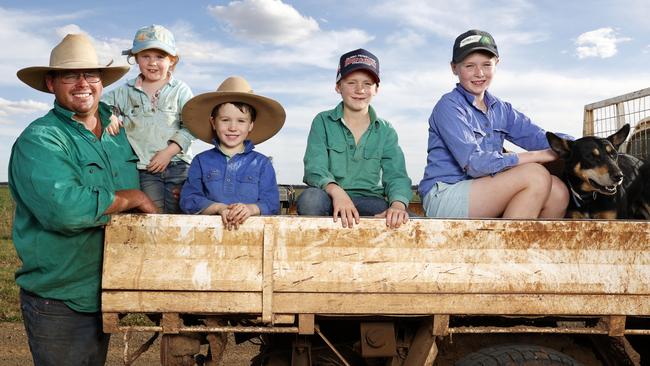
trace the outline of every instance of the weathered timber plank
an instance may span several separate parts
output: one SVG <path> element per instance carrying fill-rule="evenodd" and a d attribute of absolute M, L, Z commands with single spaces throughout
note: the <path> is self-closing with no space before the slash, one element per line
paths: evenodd
<path fill-rule="evenodd" d="M 272 308 L 273 296 L 273 281 L 274 277 L 273 272 L 273 254 L 276 243 L 275 232 L 271 224 L 264 225 L 263 252 L 263 275 L 262 298 L 262 321 L 266 323 L 272 322 L 273 314 Z"/>
<path fill-rule="evenodd" d="M 433 315 L 437 314 L 514 315 L 561 315 L 600 316 L 611 315 L 650 316 L 650 296 L 624 295 L 556 295 L 488 294 L 400 294 L 388 293 L 384 294 L 298 293 L 275 293 L 273 301 L 273 314 L 299 314 L 310 313 L 314 314 L 373 315 Z M 262 314 L 262 293 L 222 292 L 126 292 L 104 291 L 102 295 L 102 312 L 168 312 L 230 314 L 234 313 L 247 314 Z"/>
<path fill-rule="evenodd" d="M 128 255 L 115 256 L 105 260 L 104 268 L 110 268 L 110 272 L 105 270 L 102 285 L 104 289 L 167 290 L 194 290 L 217 291 L 261 291 L 262 281 L 261 259 L 255 261 L 242 258 L 235 260 L 224 260 L 207 257 L 203 258 L 169 258 L 170 254 L 159 254 L 160 258 L 149 258 L 142 260 L 134 256 L 130 259 Z"/>
<path fill-rule="evenodd" d="M 650 315 L 650 296 L 594 295 L 568 295 L 474 294 L 353 294 L 277 293 L 274 298 L 274 312 L 293 313 L 305 312 L 319 314 L 398 314 L 411 315 L 437 314 L 516 315 L 581 315 L 586 316 L 627 314 L 628 315 Z"/>
<path fill-rule="evenodd" d="M 313 221 L 295 222 L 277 221 L 278 241 L 284 247 L 276 252 L 274 285 L 277 292 L 341 292 L 488 293 L 600 293 L 643 294 L 650 293 L 650 253 L 647 248 L 648 225 L 616 222 L 566 221 L 449 220 L 412 220 L 408 230 L 388 230 L 367 225 L 353 230 L 343 230 Z"/>
<path fill-rule="evenodd" d="M 171 290 L 256 291 L 261 289 L 262 270 L 261 266 L 262 250 L 261 246 L 262 232 L 253 226 L 243 227 L 236 232 L 224 230 L 220 222 L 213 217 L 207 216 L 173 215 L 115 215 L 106 231 L 104 258 L 103 289 Z"/>
<path fill-rule="evenodd" d="M 647 88 L 632 92 L 622 95 L 610 98 L 600 101 L 585 105 L 584 110 L 591 110 L 604 107 L 622 102 L 644 97 L 650 95 L 650 88 Z"/>
<path fill-rule="evenodd" d="M 103 289 L 170 291 L 261 291 L 263 284 L 263 267 L 271 266 L 273 275 L 270 280 L 274 294 L 302 292 L 344 293 L 501 294 L 650 294 L 650 222 L 605 221 L 461 220 L 414 219 L 398 230 L 387 230 L 382 219 L 364 219 L 353 229 L 343 229 L 329 218 L 281 217 L 252 217 L 237 231 L 224 231 L 221 222 L 210 216 L 166 215 L 116 215 L 107 229 Z M 275 236 L 272 255 L 262 255 L 265 224 Z"/>
<path fill-rule="evenodd" d="M 642 266 L 633 265 L 525 263 L 504 260 L 499 263 L 478 264 L 458 262 L 441 263 L 432 258 L 430 263 L 397 263 L 393 262 L 379 263 L 356 263 L 331 261 L 309 262 L 276 262 L 277 268 L 274 284 L 276 292 L 358 292 L 371 293 L 375 292 L 414 293 L 523 293 L 646 294 L 650 293 L 650 265 Z"/>
<path fill-rule="evenodd" d="M 285 248 L 295 250 L 308 250 L 319 247 L 342 248 L 370 248 L 374 249 L 395 248 L 406 249 L 410 248 L 423 249 L 449 250 L 468 249 L 490 250 L 543 248 L 549 250 L 566 250 L 590 248 L 600 250 L 646 250 L 650 239 L 650 223 L 615 221 L 586 221 L 478 220 L 412 219 L 409 223 L 396 230 L 387 230 L 380 219 L 366 219 L 353 229 L 342 229 L 330 219 L 300 218 L 277 218 L 273 221 L 278 231 L 278 241 L 284 243 Z"/>
<path fill-rule="evenodd" d="M 111 312 L 120 313 L 129 312 L 133 313 L 144 312 L 154 312 L 169 313 L 174 312 L 181 313 L 248 314 L 261 314 L 262 298 L 261 292 L 171 292 L 141 291 L 143 292 L 130 291 L 126 292 L 104 290 L 102 294 L 102 312 Z"/>

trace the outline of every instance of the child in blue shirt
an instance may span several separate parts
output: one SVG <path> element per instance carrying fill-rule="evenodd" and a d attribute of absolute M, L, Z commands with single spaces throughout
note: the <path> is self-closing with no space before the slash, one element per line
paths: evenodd
<path fill-rule="evenodd" d="M 429 132 L 427 164 L 423 178 L 419 185 L 419 191 L 427 216 L 448 217 L 560 218 L 564 216 L 569 197 L 566 185 L 557 177 L 550 174 L 542 164 L 556 160 L 558 156 L 550 148 L 543 129 L 536 125 L 526 116 L 487 91 L 496 73 L 499 56 L 496 44 L 489 33 L 477 30 L 470 30 L 458 36 L 454 44 L 451 68 L 459 81 L 454 90 L 444 95 L 435 106 L 429 119 Z M 503 153 L 503 141 L 507 140 L 529 151 L 515 153 Z"/>
<path fill-rule="evenodd" d="M 263 142 L 277 133 L 285 122 L 285 111 L 279 103 L 269 98 L 253 94 L 252 89 L 246 80 L 240 77 L 229 77 L 219 87 L 216 92 L 206 93 L 197 96 L 188 101 L 183 110 L 182 115 L 184 123 L 195 136 L 208 143 L 215 144 L 214 148 L 198 154 L 191 163 L 187 180 L 183 186 L 180 197 L 180 206 L 183 212 L 193 214 L 220 215 L 224 225 L 228 230 L 237 229 L 249 216 L 278 214 L 280 209 L 279 194 L 274 170 L 269 158 L 260 153 L 253 151 L 254 145 Z"/>

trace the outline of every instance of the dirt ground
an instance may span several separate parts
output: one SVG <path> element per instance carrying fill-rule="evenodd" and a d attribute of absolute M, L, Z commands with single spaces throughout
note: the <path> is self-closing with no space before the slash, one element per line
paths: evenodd
<path fill-rule="evenodd" d="M 18 366 L 33 365 L 24 329 L 22 323 L 14 323 L 0 322 L 0 365 L 5 366 Z M 224 357 L 223 364 L 236 366 L 243 365 L 248 365 L 251 358 L 256 354 L 257 346 L 250 343 L 243 343 L 239 345 L 235 345 L 233 339 L 230 339 Z M 111 338 L 107 366 L 123 366 L 123 336 L 114 334 Z M 159 365 L 159 340 L 156 340 L 150 349 L 136 360 L 133 366 Z M 130 342 L 132 353 L 141 344 L 145 342 L 151 334 L 138 333 L 133 335 L 132 342 Z"/>

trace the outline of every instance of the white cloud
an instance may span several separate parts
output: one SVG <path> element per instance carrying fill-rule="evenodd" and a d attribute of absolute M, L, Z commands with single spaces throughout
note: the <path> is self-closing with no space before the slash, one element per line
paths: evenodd
<path fill-rule="evenodd" d="M 41 111 L 45 111 L 50 110 L 51 106 L 45 103 L 31 100 L 11 101 L 0 97 L 0 121 L 6 117 L 22 114 L 28 114 Z"/>
<path fill-rule="evenodd" d="M 354 28 L 347 28 L 343 31 L 335 30 L 323 31 L 313 18 L 301 15 L 296 9 L 277 0 L 244 0 L 230 2 L 227 6 L 208 7 L 208 11 L 219 20 L 230 25 L 226 30 L 236 35 L 248 38 L 258 43 L 237 42 L 232 46 L 197 33 L 189 23 L 177 23 L 171 29 L 175 34 L 183 65 L 179 68 L 178 75 L 198 90 L 205 89 L 214 90 L 226 71 L 236 65 L 240 74 L 260 67 L 276 69 L 279 74 L 288 69 L 298 67 L 305 70 L 315 67 L 323 69 L 331 69 L 333 75 L 340 54 L 363 46 L 375 38 L 362 30 Z"/>
<path fill-rule="evenodd" d="M 461 33 L 469 29 L 482 29 L 489 30 L 496 37 L 498 33 L 497 41 L 502 40 L 519 44 L 524 44 L 538 42 L 548 38 L 547 34 L 529 29 L 525 31 L 520 27 L 525 19 L 529 19 L 529 14 L 534 11 L 535 5 L 525 0 L 508 0 L 504 1 L 484 0 L 469 0 L 457 2 L 451 7 L 448 2 L 440 0 L 431 1 L 425 0 L 404 0 L 397 2 L 390 0 L 385 0 L 372 7 L 370 11 L 375 17 L 389 19 L 397 22 L 404 27 L 415 29 L 439 36 L 448 39 L 453 39 Z M 481 13 L 477 18 L 477 11 Z M 527 28 L 531 28 L 529 23 Z"/>
<path fill-rule="evenodd" d="M 632 38 L 623 37 L 619 37 L 614 29 L 610 27 L 606 27 L 583 33 L 579 35 L 575 42 L 576 46 L 576 53 L 580 59 L 591 57 L 608 58 L 612 57 L 618 53 L 617 44 L 623 42 L 630 41 Z"/>
<path fill-rule="evenodd" d="M 301 15 L 295 8 L 278 0 L 242 0 L 238 1 L 231 1 L 227 6 L 209 6 L 208 9 L 213 16 L 228 24 L 233 33 L 244 38 L 249 38 L 264 43 L 269 43 L 277 45 L 286 45 L 307 39 L 314 33 L 319 31 L 319 24 L 312 18 Z"/>
<path fill-rule="evenodd" d="M 75 12 L 62 15 L 35 11 L 25 11 L 8 9 L 0 7 L 0 45 L 0 57 L 3 61 L 0 65 L 0 85 L 18 85 L 19 81 L 15 75 L 17 70 L 26 67 L 48 65 L 51 49 L 68 33 L 83 33 L 88 34 L 77 25 L 69 22 L 86 15 L 86 11 Z M 115 51 L 100 42 L 95 41 L 100 61 L 111 59 Z"/>
<path fill-rule="evenodd" d="M 425 45 L 427 40 L 425 36 L 411 29 L 405 29 L 392 34 L 387 37 L 386 41 L 389 45 L 393 45 L 397 47 L 409 49 L 415 47 Z"/>

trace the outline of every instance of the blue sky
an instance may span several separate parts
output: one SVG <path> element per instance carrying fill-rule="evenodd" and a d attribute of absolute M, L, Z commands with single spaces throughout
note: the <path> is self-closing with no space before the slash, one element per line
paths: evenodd
<path fill-rule="evenodd" d="M 53 96 L 35 91 L 20 82 L 15 75 L 23 67 L 48 65 L 50 50 L 68 33 L 86 33 L 93 39 L 102 60 L 126 64 L 120 50 L 129 48 L 135 31 L 143 25 L 162 24 L 175 34 L 181 59 L 174 76 L 189 84 L 195 94 L 212 91 L 229 75 L 244 75 L 257 93 L 277 99 L 287 110 L 287 120 L 282 132 L 256 149 L 273 157 L 279 183 L 296 184 L 302 181 L 302 158 L 311 121 L 318 112 L 334 107 L 340 99 L 334 88 L 336 66 L 340 54 L 363 46 L 380 58 L 382 82 L 373 104 L 379 114 L 396 126 L 406 158 L 408 171 L 415 185 L 421 179 L 426 159 L 427 121 L 434 103 L 456 83 L 449 66 L 454 37 L 468 29 L 477 28 L 492 32 L 502 56 L 490 91 L 512 104 L 547 130 L 581 136 L 583 105 L 647 87 L 650 81 L 650 23 L 646 20 L 650 10 L 649 1 L 580 1 L 468 0 L 461 2 L 411 0 L 389 1 L 353 1 L 324 0 L 282 1 L 275 0 L 140 2 L 126 1 L 95 2 L 68 0 L 63 2 L 3 0 L 0 4 L 0 116 L 0 181 L 6 181 L 10 147 L 25 126 L 51 108 Z M 206 144 L 195 144 L 194 152 L 205 150 Z M 136 75 L 138 67 L 132 67 L 129 77 Z"/>

